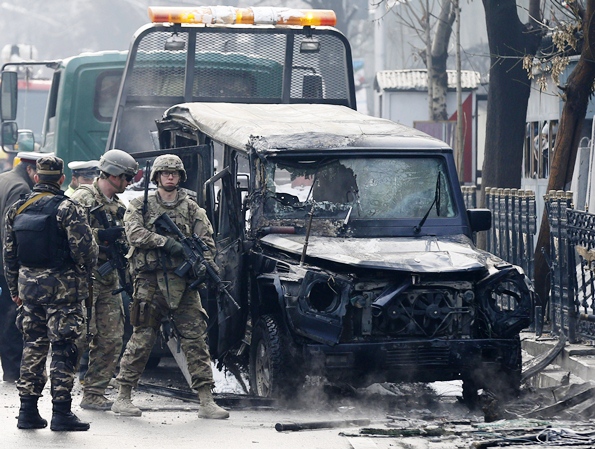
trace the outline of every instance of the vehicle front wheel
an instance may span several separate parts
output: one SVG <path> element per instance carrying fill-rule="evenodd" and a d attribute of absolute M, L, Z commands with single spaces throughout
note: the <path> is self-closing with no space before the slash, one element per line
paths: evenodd
<path fill-rule="evenodd" d="M 287 340 L 284 335 L 283 325 L 278 317 L 274 315 L 264 315 L 258 321 L 253 333 L 250 350 L 250 388 L 253 393 L 262 397 L 276 397 L 285 396 L 289 393 L 292 377 L 289 373 L 292 365 L 289 355 L 285 346 Z"/>

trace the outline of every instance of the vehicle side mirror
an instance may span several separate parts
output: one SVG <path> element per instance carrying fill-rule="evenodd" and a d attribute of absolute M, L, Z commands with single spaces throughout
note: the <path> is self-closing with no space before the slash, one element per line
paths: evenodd
<path fill-rule="evenodd" d="M 485 231 L 491 229 L 492 219 L 492 214 L 491 210 L 487 209 L 468 209 L 467 213 L 471 228 L 473 232 Z"/>
<path fill-rule="evenodd" d="M 15 146 L 15 150 L 22 152 L 35 152 L 35 139 L 33 131 L 29 130 L 21 129 L 18 132 L 17 142 Z"/>
<path fill-rule="evenodd" d="M 0 129 L 0 136 L 1 140 L 0 145 L 4 147 L 4 146 L 8 146 L 15 145 L 18 139 L 18 126 L 16 122 L 12 121 L 1 122 Z"/>
<path fill-rule="evenodd" d="M 16 120 L 17 108 L 18 82 L 18 76 L 17 72 L 11 71 L 4 71 L 1 75 L 1 88 L 0 103 L 1 121 L 12 121 Z"/>

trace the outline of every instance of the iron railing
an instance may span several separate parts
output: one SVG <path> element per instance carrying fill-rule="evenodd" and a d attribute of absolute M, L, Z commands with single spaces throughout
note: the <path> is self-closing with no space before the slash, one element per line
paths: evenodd
<path fill-rule="evenodd" d="M 534 276 L 534 242 L 537 224 L 535 195 L 533 191 L 528 190 L 494 188 L 486 187 L 486 207 L 492 211 L 492 228 L 487 232 L 486 241 L 486 249 L 490 252 L 507 261 L 523 268 L 528 277 L 533 280 Z M 475 208 L 477 203 L 475 186 L 462 186 L 464 200 L 467 208 Z"/>
<path fill-rule="evenodd" d="M 550 191 L 544 198 L 544 207 L 548 217 L 550 229 L 550 250 L 545 255 L 549 268 L 549 297 L 543 306 L 545 323 L 554 335 L 565 334 L 570 343 L 585 342 L 595 342 L 595 214 L 573 209 L 572 192 L 558 191 Z M 528 190 L 493 188 L 486 188 L 486 207 L 492 211 L 492 227 L 487 233 L 486 240 L 487 250 L 505 260 L 522 267 L 530 278 L 534 280 L 534 255 L 540 248 L 534 248 L 535 236 L 537 224 L 535 194 Z M 466 206 L 471 209 L 477 204 L 476 189 L 465 186 L 462 190 Z"/>

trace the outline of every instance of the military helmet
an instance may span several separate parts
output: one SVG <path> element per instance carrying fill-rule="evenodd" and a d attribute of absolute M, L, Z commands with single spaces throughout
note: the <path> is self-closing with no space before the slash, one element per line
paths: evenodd
<path fill-rule="evenodd" d="M 138 171 L 138 163 L 130 154 L 118 149 L 112 149 L 102 155 L 99 161 L 99 168 L 101 171 L 114 176 L 119 176 L 123 174 L 131 176 L 135 176 Z"/>
<path fill-rule="evenodd" d="M 187 177 L 185 169 L 182 161 L 177 155 L 165 154 L 157 157 L 153 163 L 151 173 L 150 180 L 156 184 L 157 184 L 157 176 L 159 172 L 164 171 L 172 171 L 176 170 L 180 172 L 180 181 L 182 182 L 186 181 Z"/>

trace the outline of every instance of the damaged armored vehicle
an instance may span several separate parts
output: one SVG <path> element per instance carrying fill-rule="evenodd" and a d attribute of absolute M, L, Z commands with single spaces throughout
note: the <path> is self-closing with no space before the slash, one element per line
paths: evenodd
<path fill-rule="evenodd" d="M 157 124 L 162 151 L 178 153 L 199 171 L 193 188 L 213 224 L 221 277 L 240 309 L 215 289 L 202 299 L 213 323 L 208 336 L 213 357 L 234 372 L 239 368 L 248 371 L 251 391 L 260 396 L 291 395 L 309 374 L 358 387 L 377 382 L 463 380 L 464 397 L 471 402 L 479 389 L 515 393 L 520 387 L 521 355 L 519 332 L 531 324 L 534 289 L 521 269 L 473 246 L 475 233 L 491 227 L 490 211 L 465 209 L 451 147 L 421 132 L 389 121 L 363 115 L 345 106 L 325 104 L 268 104 L 186 103 L 169 108 Z M 218 172 L 212 169 L 217 158 Z"/>

